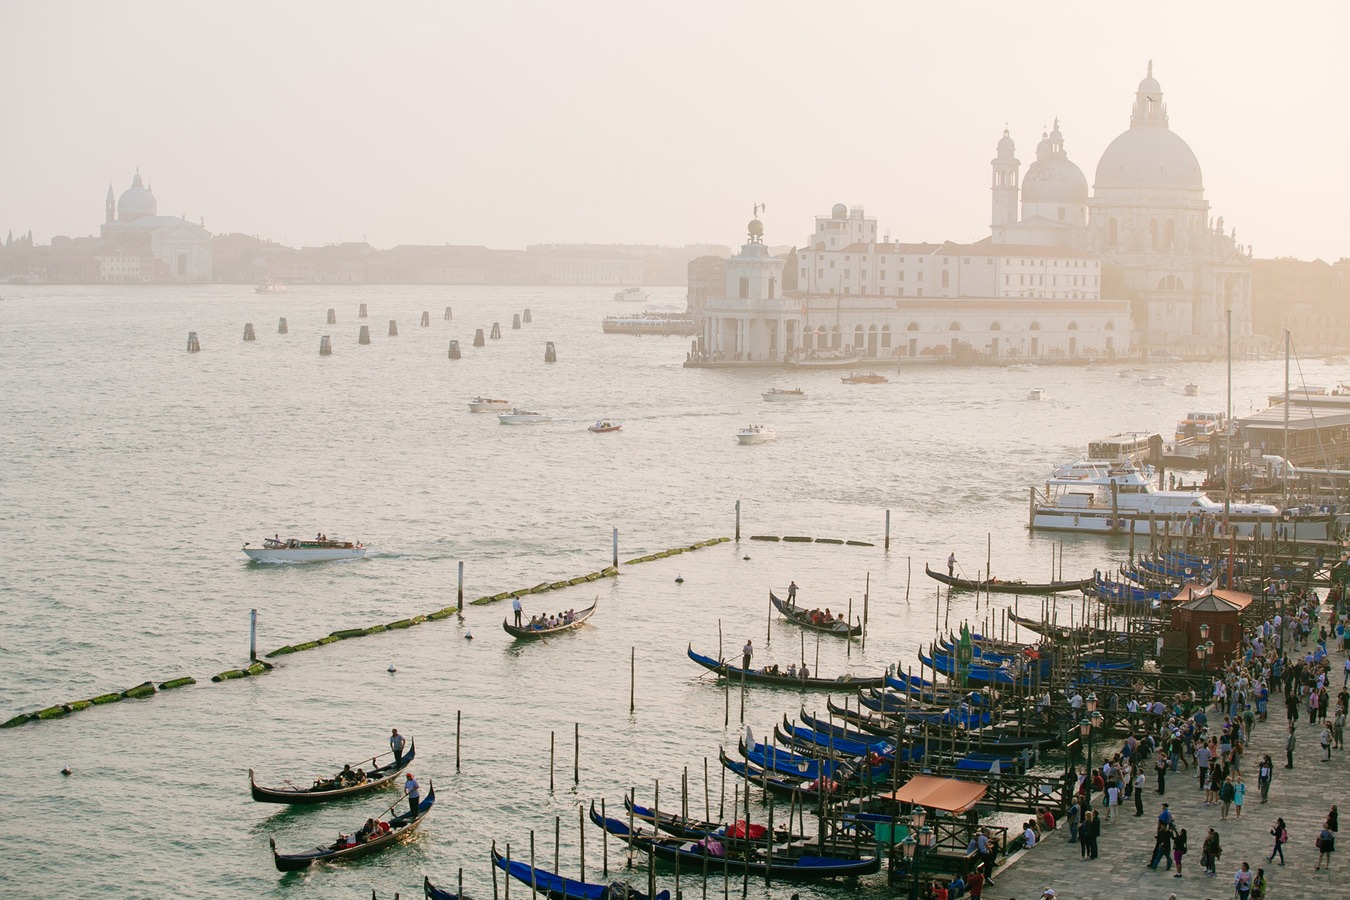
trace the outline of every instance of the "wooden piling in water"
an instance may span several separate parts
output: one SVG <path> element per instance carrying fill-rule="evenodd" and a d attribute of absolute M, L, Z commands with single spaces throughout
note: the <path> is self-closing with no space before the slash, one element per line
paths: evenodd
<path fill-rule="evenodd" d="M 420 323 L 421 327 L 428 327 L 430 324 L 430 320 L 429 311 L 423 310 Z"/>
<path fill-rule="evenodd" d="M 891 512 L 889 509 L 885 511 L 885 518 L 884 541 L 883 546 L 884 550 L 888 551 L 890 547 L 891 517 Z"/>
<path fill-rule="evenodd" d="M 396 320 L 391 319 L 389 322 L 388 337 L 394 337 L 398 335 L 398 332 Z"/>
<path fill-rule="evenodd" d="M 550 754 L 549 777 L 549 789 L 550 793 L 554 793 L 555 751 L 555 731 L 550 731 Z"/>
<path fill-rule="evenodd" d="M 557 357 L 556 348 L 554 342 L 550 341 L 546 343 L 544 359 L 545 363 L 556 363 Z"/>
<path fill-rule="evenodd" d="M 500 339 L 502 336 L 502 330 L 499 322 L 493 322 L 489 336 L 493 339 Z"/>
<path fill-rule="evenodd" d="M 485 330 L 481 328 L 475 330 L 475 335 L 473 341 L 473 347 L 485 347 Z"/>
<path fill-rule="evenodd" d="M 323 335 L 320 342 L 319 353 L 320 356 L 328 356 L 332 354 L 331 337 L 328 335 Z"/>
<path fill-rule="evenodd" d="M 278 324 L 277 333 L 283 335 L 288 334 L 288 323 L 286 317 L 280 317 Z"/>
<path fill-rule="evenodd" d="M 458 339 L 449 341 L 448 358 L 452 360 L 457 360 L 461 359 L 461 352 Z"/>
<path fill-rule="evenodd" d="M 326 324 L 332 325 L 337 324 L 336 313 L 334 308 L 329 308 L 327 311 Z"/>
<path fill-rule="evenodd" d="M 369 326 L 367 325 L 362 325 L 359 330 L 358 343 L 361 345 L 369 345 L 371 341 Z"/>
<path fill-rule="evenodd" d="M 251 342 L 256 340 L 256 336 L 254 326 L 252 323 L 246 323 L 244 328 L 243 339 L 246 342 Z"/>
<path fill-rule="evenodd" d="M 635 646 L 630 648 L 630 714 L 635 713 Z"/>
<path fill-rule="evenodd" d="M 363 302 L 359 305 L 358 318 L 367 318 L 368 314 L 367 309 L 367 304 Z"/>
<path fill-rule="evenodd" d="M 452 321 L 452 307 L 446 306 L 444 313 L 444 321 Z"/>
<path fill-rule="evenodd" d="M 455 750 L 455 764 L 456 772 L 461 771 L 461 733 L 462 711 L 457 710 L 456 715 Z"/>
<path fill-rule="evenodd" d="M 187 352 L 200 352 L 201 348 L 197 332 L 192 330 L 188 335 L 187 342 Z"/>
<path fill-rule="evenodd" d="M 741 501 L 737 499 L 735 506 L 735 540 L 739 542 L 741 535 Z"/>
<path fill-rule="evenodd" d="M 513 314 L 512 329 L 515 330 L 521 330 L 521 318 L 519 314 Z"/>
<path fill-rule="evenodd" d="M 530 308 L 524 308 L 522 315 L 522 319 L 523 323 L 528 324 L 532 323 L 532 317 Z"/>
<path fill-rule="evenodd" d="M 250 609 L 250 646 L 249 655 L 250 661 L 256 661 L 257 657 L 256 650 L 257 616 L 257 609 Z"/>
<path fill-rule="evenodd" d="M 579 722 L 574 723 L 574 786 L 579 785 Z"/>

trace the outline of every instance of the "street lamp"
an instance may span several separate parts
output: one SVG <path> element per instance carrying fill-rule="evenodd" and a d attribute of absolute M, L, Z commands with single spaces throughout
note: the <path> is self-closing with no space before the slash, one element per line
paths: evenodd
<path fill-rule="evenodd" d="M 1092 721 L 1085 715 L 1079 723 L 1080 735 L 1088 741 L 1086 761 L 1087 785 L 1088 789 L 1087 794 L 1090 799 L 1091 794 L 1092 784 L 1091 773 L 1094 765 L 1094 761 L 1092 749 Z"/>
<path fill-rule="evenodd" d="M 920 870 L 923 854 L 932 848 L 935 842 L 934 830 L 924 824 L 927 815 L 925 808 L 916 806 L 911 816 L 910 832 L 901 842 L 901 848 L 910 876 L 909 900 L 918 900 Z"/>

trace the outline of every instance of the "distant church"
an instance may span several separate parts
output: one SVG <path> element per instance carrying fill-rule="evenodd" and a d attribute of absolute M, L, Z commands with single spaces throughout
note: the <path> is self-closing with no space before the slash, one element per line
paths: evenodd
<path fill-rule="evenodd" d="M 100 283 L 189 283 L 210 281 L 212 273 L 212 236 L 202 225 L 188 221 L 185 217 L 158 216 L 157 201 L 137 170 L 130 187 L 115 201 L 113 187 L 109 186 L 105 204 L 105 221 L 101 228 L 102 247 L 96 257 Z"/>

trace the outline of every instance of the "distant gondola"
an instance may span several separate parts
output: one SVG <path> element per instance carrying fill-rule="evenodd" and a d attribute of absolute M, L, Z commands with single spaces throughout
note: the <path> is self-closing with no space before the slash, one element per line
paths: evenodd
<path fill-rule="evenodd" d="M 547 637 L 566 632 L 577 628 L 593 615 L 598 605 L 598 598 L 591 606 L 575 614 L 573 621 L 568 623 L 549 628 L 534 628 L 527 625 L 519 627 L 512 625 L 509 619 L 503 619 L 503 629 L 517 639 L 535 639 Z"/>
<path fill-rule="evenodd" d="M 493 864 L 524 884 L 554 900 L 648 900 L 648 895 L 637 891 L 625 883 L 617 881 L 606 884 L 589 883 L 564 877 L 516 860 L 508 860 L 497 851 L 494 843 L 491 852 Z M 669 891 L 660 891 L 653 900 L 670 900 Z"/>
<path fill-rule="evenodd" d="M 885 680 L 885 676 L 859 678 L 846 674 L 834 679 L 815 677 L 804 678 L 782 674 L 774 675 L 751 669 L 746 670 L 695 652 L 690 644 L 687 650 L 689 658 L 703 667 L 735 682 L 743 681 L 751 683 L 802 689 L 816 689 L 852 691 L 860 687 L 881 687 Z"/>
<path fill-rule="evenodd" d="M 764 826 L 751 824 L 739 820 L 730 827 L 724 823 L 699 820 L 635 804 L 627 794 L 624 800 L 625 809 L 629 810 L 635 819 L 655 826 L 665 833 L 691 840 L 712 837 L 720 841 L 743 844 L 747 841 L 758 841 L 760 847 L 766 834 Z M 776 843 L 808 840 L 810 836 L 802 834 L 791 834 L 785 829 L 781 829 L 774 837 Z"/>
<path fill-rule="evenodd" d="M 1045 595 L 1059 593 L 1077 593 L 1093 583 L 1094 578 L 1046 583 L 1032 583 L 1009 581 L 987 580 L 979 581 L 946 575 L 931 569 L 925 563 L 925 571 L 928 576 L 957 590 L 1034 595 Z"/>
<path fill-rule="evenodd" d="M 460 896 L 436 887 L 431 883 L 429 877 L 424 876 L 424 896 L 425 900 L 460 900 Z"/>
<path fill-rule="evenodd" d="M 296 854 L 281 854 L 277 852 L 274 838 L 269 838 L 276 868 L 282 872 L 299 871 L 307 868 L 316 861 L 339 861 L 363 856 L 397 844 L 410 838 L 434 805 L 435 799 L 434 784 L 429 784 L 428 795 L 419 802 L 415 817 L 410 809 L 389 820 L 390 830 L 362 843 L 349 846 L 324 845 Z"/>
<path fill-rule="evenodd" d="M 786 617 L 794 623 L 811 630 L 850 638 L 860 636 L 862 632 L 861 624 L 851 626 L 839 620 L 833 620 L 829 623 L 822 624 L 812 623 L 809 611 L 803 610 L 779 598 L 771 590 L 770 595 L 771 603 Z"/>
<path fill-rule="evenodd" d="M 249 770 L 250 788 L 254 801 L 301 805 L 316 804 L 357 795 L 386 786 L 395 779 L 398 774 L 412 762 L 415 756 L 415 740 L 412 740 L 401 761 L 391 759 L 387 764 L 379 765 L 366 773 L 366 781 L 357 784 L 337 787 L 332 779 L 308 787 L 270 788 L 258 786 L 254 780 L 254 769 Z M 393 756 L 389 753 L 371 758 L 372 766 L 383 756 Z"/>

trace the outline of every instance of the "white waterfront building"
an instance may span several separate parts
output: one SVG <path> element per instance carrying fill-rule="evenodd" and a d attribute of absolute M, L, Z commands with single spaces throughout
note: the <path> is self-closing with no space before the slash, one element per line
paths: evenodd
<path fill-rule="evenodd" d="M 1171 130 L 1151 63 L 1137 90 L 1129 127 L 1102 154 L 1091 195 L 1083 172 L 1069 159 L 1059 121 L 1043 137 L 1023 178 L 1011 135 L 1005 129 L 992 162 L 990 237 L 973 243 L 901 243 L 880 235 L 876 221 L 859 208 L 836 203 L 829 215 L 816 217 L 814 230 L 783 272 L 784 260 L 771 258 L 763 244 L 763 224 L 752 221 L 748 242 L 728 261 L 725 296 L 705 302 L 695 362 L 781 364 L 813 351 L 852 349 L 870 358 L 933 359 L 955 356 L 981 360 L 1105 358 L 1152 349 L 1192 356 L 1216 353 L 1223 337 L 1224 310 L 1233 310 L 1234 335 L 1240 342 L 1251 336 L 1251 253 L 1209 218 L 1197 159 L 1185 142 Z"/>

